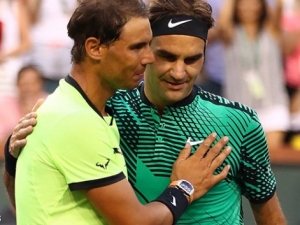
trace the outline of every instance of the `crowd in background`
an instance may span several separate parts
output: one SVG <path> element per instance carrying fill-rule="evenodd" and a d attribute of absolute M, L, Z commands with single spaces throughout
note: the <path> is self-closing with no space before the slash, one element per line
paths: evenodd
<path fill-rule="evenodd" d="M 212 7 L 215 20 L 215 27 L 209 32 L 204 69 L 200 75 L 197 84 L 207 91 L 247 105 L 256 110 L 266 133 L 270 150 L 282 148 L 287 146 L 300 150 L 300 22 L 300 0 L 208 0 Z M 77 4 L 77 0 L 0 0 L 0 148 L 2 148 L 5 141 L 20 117 L 29 111 L 36 99 L 52 92 L 57 87 L 59 80 L 67 75 L 70 68 L 70 52 L 72 45 L 71 39 L 67 37 L 66 26 L 70 15 Z M 29 67 L 35 67 L 36 72 L 42 79 L 34 79 L 29 76 L 22 76 L 22 80 L 30 79 L 22 90 L 20 83 L 20 70 Z M 35 84 L 43 81 L 43 88 L 37 89 Z M 31 105 L 25 111 L 23 104 Z M 34 94 L 24 94 L 24 90 Z M 147 5 L 150 1 L 145 1 Z"/>
<path fill-rule="evenodd" d="M 282 148 L 288 146 L 300 150 L 300 145 L 300 22 L 300 0 L 208 0 L 212 7 L 215 20 L 215 27 L 209 32 L 204 69 L 200 75 L 197 84 L 205 90 L 232 100 L 240 102 L 256 110 L 265 130 L 270 150 Z M 59 80 L 67 75 L 70 68 L 70 52 L 72 45 L 71 39 L 67 37 L 66 26 L 70 15 L 77 4 L 77 0 L 0 0 L 0 148 L 2 148 L 5 141 L 20 117 L 30 110 L 33 103 L 41 96 L 51 93 L 57 87 Z M 22 90 L 20 83 L 20 70 L 29 67 L 35 67 L 36 72 L 42 79 L 34 79 L 29 76 L 22 76 L 22 80 L 30 79 Z M 35 84 L 43 81 L 43 88 L 37 89 Z M 31 105 L 25 111 L 23 104 Z M 24 90 L 34 94 L 24 94 Z M 151 1 L 144 0 L 147 4 Z"/>
<path fill-rule="evenodd" d="M 299 132 L 300 128 L 300 28 L 299 20 L 300 12 L 300 0 L 208 0 L 213 9 L 216 26 L 211 30 L 207 48 L 205 66 L 198 84 L 208 91 L 221 95 L 231 100 L 240 102 L 256 110 L 266 134 L 270 151 L 290 147 L 300 150 Z"/>
<path fill-rule="evenodd" d="M 300 4 L 300 0 L 208 0 L 213 9 L 213 13 L 216 23 L 214 28 L 209 32 L 204 69 L 197 80 L 197 84 L 207 91 L 247 105 L 256 110 L 265 130 L 270 150 L 288 147 L 300 151 Z M 77 4 L 77 0 L 0 0 L 0 149 L 2 149 L 7 138 L 20 118 L 30 111 L 37 99 L 44 98 L 56 88 L 60 79 L 67 75 L 71 66 L 70 61 L 70 53 L 73 41 L 67 37 L 66 28 L 69 17 Z M 3 157 L 2 150 L 0 153 L 0 161 Z M 144 0 L 147 4 L 151 1 Z"/>

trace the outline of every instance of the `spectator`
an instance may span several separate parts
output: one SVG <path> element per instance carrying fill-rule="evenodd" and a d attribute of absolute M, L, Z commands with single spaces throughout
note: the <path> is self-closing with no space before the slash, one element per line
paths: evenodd
<path fill-rule="evenodd" d="M 1 31 L 0 54 L 0 95 L 12 94 L 15 91 L 14 86 L 15 81 L 15 77 L 19 69 L 22 67 L 25 55 L 31 47 L 31 43 L 29 35 L 29 20 L 28 15 L 25 9 L 23 4 L 18 0 L 0 0 L 0 15 Z"/>
<path fill-rule="evenodd" d="M 300 22 L 300 0 L 293 0 L 291 3 L 291 7 L 288 7 L 283 15 L 282 21 L 283 35 L 284 39 L 283 43 L 284 51 L 285 78 L 289 94 L 290 100 L 291 126 L 289 138 L 293 147 L 300 150 L 300 140 L 298 136 L 300 131 Z"/>
<path fill-rule="evenodd" d="M 285 88 L 283 76 L 282 55 L 280 43 L 280 24 L 282 5 L 281 0 L 277 0 L 277 5 L 269 9 L 265 0 L 255 0 L 251 1 L 245 0 L 227 0 L 226 4 L 222 13 L 222 30 L 225 34 L 223 40 L 226 47 L 224 52 L 226 65 L 226 71 L 224 89 L 224 95 L 231 100 L 238 101 L 247 105 L 256 110 L 264 129 L 270 150 L 278 149 L 283 146 L 286 132 L 289 127 L 289 122 L 288 97 Z"/>
<path fill-rule="evenodd" d="M 42 77 L 39 71 L 32 65 L 28 65 L 20 69 L 20 71 L 18 72 L 16 85 L 17 89 L 17 94 L 4 96 L 0 100 L 0 109 L 1 107 L 0 116 L 0 147 L 3 148 L 6 140 L 13 130 L 14 126 L 19 120 L 22 116 L 31 111 L 32 108 L 36 102 L 40 98 L 45 98 L 46 94 L 43 90 L 43 82 Z M 3 150 L 0 154 L 0 159 L 3 159 Z"/>
<path fill-rule="evenodd" d="M 222 88 L 224 76 L 224 65 L 223 46 L 221 40 L 221 31 L 219 28 L 219 16 L 222 6 L 224 2 L 223 0 L 208 0 L 207 2 L 212 6 L 213 12 L 213 16 L 216 22 L 215 27 L 209 31 L 208 42 L 206 49 L 206 57 L 203 69 L 203 75 L 197 83 L 205 90 L 218 95 L 222 95 Z"/>
<path fill-rule="evenodd" d="M 36 65 L 43 75 L 45 79 L 45 91 L 52 93 L 57 86 L 59 79 L 67 75 L 71 67 L 70 52 L 73 42 L 67 35 L 66 30 L 67 23 L 70 16 L 77 4 L 76 0 L 32 0 L 22 0 L 27 7 L 29 15 L 31 15 L 31 36 L 33 44 L 33 48 L 28 59 L 28 63 Z"/>

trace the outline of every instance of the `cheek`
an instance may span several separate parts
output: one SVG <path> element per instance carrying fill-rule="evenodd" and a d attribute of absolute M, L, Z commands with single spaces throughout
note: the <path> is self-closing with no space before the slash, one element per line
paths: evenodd
<path fill-rule="evenodd" d="M 202 70 L 203 62 L 203 61 L 196 64 L 193 66 L 189 66 L 186 70 L 187 73 L 190 79 L 194 81 L 200 74 L 201 70 Z"/>

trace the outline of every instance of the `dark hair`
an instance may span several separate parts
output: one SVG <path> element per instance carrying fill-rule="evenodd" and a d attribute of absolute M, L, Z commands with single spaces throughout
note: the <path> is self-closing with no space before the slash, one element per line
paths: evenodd
<path fill-rule="evenodd" d="M 210 5 L 204 0 L 154 0 L 150 3 L 149 8 L 149 17 L 151 25 L 155 20 L 156 20 L 161 18 L 165 16 L 176 15 L 185 15 L 194 17 L 201 21 L 206 25 L 208 29 L 214 26 L 214 20 L 212 16 L 212 9 Z"/>
<path fill-rule="evenodd" d="M 267 6 L 267 4 L 265 0 L 260 0 L 260 3 L 262 7 L 262 12 L 259 18 L 259 29 L 261 30 L 264 24 L 267 19 L 268 14 L 267 9 L 268 11 Z M 235 0 L 234 3 L 233 19 L 233 23 L 236 25 L 239 25 L 241 22 L 238 17 L 237 9 L 238 1 L 240 0 Z"/>
<path fill-rule="evenodd" d="M 29 70 L 30 72 L 30 70 L 35 72 L 41 80 L 42 81 L 43 81 L 43 77 L 41 71 L 36 67 L 38 66 L 31 64 L 27 64 L 29 65 L 26 65 L 20 68 L 20 69 L 17 74 L 16 84 L 17 83 L 18 83 L 22 77 L 22 76 L 24 73 L 25 72 Z"/>
<path fill-rule="evenodd" d="M 131 18 L 136 17 L 148 18 L 147 8 L 142 0 L 80 0 L 79 5 L 74 12 L 67 26 L 68 32 L 68 36 L 74 40 L 74 44 L 71 52 L 72 62 L 77 63 L 81 62 L 86 55 L 85 48 L 85 41 L 90 37 L 94 37 L 100 40 L 100 43 L 108 46 L 115 41 L 119 39 L 123 27 Z"/>

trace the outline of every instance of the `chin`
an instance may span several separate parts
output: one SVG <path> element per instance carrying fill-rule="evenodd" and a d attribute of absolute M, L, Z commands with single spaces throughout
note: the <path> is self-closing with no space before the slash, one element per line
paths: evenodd
<path fill-rule="evenodd" d="M 165 98 L 170 104 L 171 105 L 175 103 L 180 101 L 185 98 L 183 95 L 178 95 L 170 93 L 169 95 L 165 96 Z"/>

